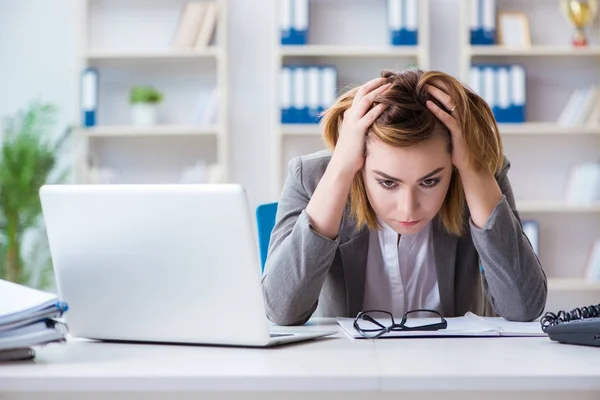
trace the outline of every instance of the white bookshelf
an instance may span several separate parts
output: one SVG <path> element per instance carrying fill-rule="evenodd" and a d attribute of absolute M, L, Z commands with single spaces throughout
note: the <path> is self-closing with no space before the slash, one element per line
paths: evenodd
<path fill-rule="evenodd" d="M 567 311 L 584 306 L 594 305 L 599 303 L 600 293 L 600 282 L 586 281 L 588 280 L 573 278 L 548 278 L 548 297 L 545 311 L 550 311 L 555 313 L 559 310 L 563 310 Z"/>
<path fill-rule="evenodd" d="M 575 136 L 582 135 L 600 135 L 600 125 L 563 126 L 555 123 L 545 122 L 525 122 L 527 123 L 513 124 L 499 124 L 499 128 L 503 136 L 514 135 L 538 135 L 542 136 L 547 135 L 571 135 Z"/>
<path fill-rule="evenodd" d="M 365 57 L 381 57 L 385 58 L 406 57 L 412 57 L 416 58 L 420 56 L 421 49 L 417 46 L 363 46 L 341 45 L 305 45 L 301 46 L 280 46 L 280 56 L 321 56 L 352 57 L 356 58 Z"/>
<path fill-rule="evenodd" d="M 222 49 L 209 48 L 204 51 L 182 50 L 177 50 L 137 51 L 121 51 L 99 50 L 90 50 L 85 53 L 84 57 L 90 61 L 114 61 L 135 60 L 144 61 L 161 60 L 165 59 L 169 60 L 203 58 L 217 58 L 223 55 Z"/>
<path fill-rule="evenodd" d="M 560 291 L 565 291 L 580 290 L 585 291 L 596 292 L 600 295 L 600 282 L 584 280 L 585 279 L 552 278 L 548 280 L 548 285 L 551 290 Z"/>
<path fill-rule="evenodd" d="M 592 213 L 590 214 L 600 213 L 600 204 L 586 205 L 572 205 L 564 202 L 552 201 L 517 201 L 517 209 L 523 213 L 535 213 L 539 214 L 552 213 Z"/>
<path fill-rule="evenodd" d="M 499 124 L 505 153 L 511 162 L 510 178 L 518 209 L 523 219 L 537 220 L 540 230 L 540 260 L 549 279 L 548 309 L 565 308 L 597 303 L 600 296 L 600 284 L 587 282 L 582 278 L 593 241 L 600 236 L 600 204 L 581 206 L 570 205 L 563 200 L 571 167 L 583 162 L 599 160 L 600 154 L 600 125 L 563 126 L 556 122 L 572 91 L 599 82 L 600 48 L 597 23 L 588 30 L 591 43 L 587 48 L 575 48 L 569 44 L 573 29 L 562 16 L 558 2 L 497 0 L 498 11 L 523 12 L 529 19 L 532 47 L 527 49 L 517 49 L 500 46 L 470 46 L 469 21 L 469 1 L 461 0 L 459 44 L 459 78 L 467 83 L 471 64 L 520 64 L 525 67 L 527 79 L 526 123 L 520 124 Z"/>
<path fill-rule="evenodd" d="M 555 45 L 537 45 L 524 49 L 517 49 L 500 46 L 470 46 L 465 50 L 472 56 L 513 56 L 536 57 L 578 57 L 585 56 L 600 57 L 600 46 L 591 46 L 584 48 L 574 48 L 573 46 Z"/>
<path fill-rule="evenodd" d="M 417 46 L 389 46 L 386 0 L 375 0 L 367 2 L 360 0 L 336 0 L 324 1 L 310 0 L 309 33 L 308 45 L 298 46 L 280 46 L 280 10 L 276 9 L 274 13 L 275 46 L 274 50 L 275 78 L 274 130 L 272 180 L 273 192 L 271 197 L 274 201 L 279 197 L 283 183 L 287 173 L 287 163 L 295 156 L 323 149 L 324 144 L 320 137 L 320 126 L 315 124 L 281 124 L 279 71 L 283 65 L 306 65 L 325 64 L 334 65 L 338 72 L 338 92 L 359 85 L 377 77 L 383 69 L 398 71 L 409 65 L 417 65 L 424 69 L 429 69 L 429 0 L 419 0 L 419 37 Z"/>
<path fill-rule="evenodd" d="M 218 126 L 203 126 L 199 127 L 186 125 L 160 125 L 148 127 L 138 127 L 126 125 L 120 126 L 116 125 L 114 126 L 100 126 L 79 130 L 82 134 L 88 137 L 130 137 L 153 136 L 195 136 L 210 135 L 217 136 L 221 135 L 222 129 Z"/>
<path fill-rule="evenodd" d="M 149 3 L 132 0 L 82 0 L 77 2 L 75 10 L 79 33 L 76 69 L 77 76 L 76 109 L 77 120 L 76 183 L 88 183 L 90 163 L 119 169 L 125 183 L 176 183 L 185 168 L 194 166 L 198 162 L 218 165 L 223 182 L 229 180 L 228 77 L 227 38 L 228 0 L 204 0 L 216 2 L 219 9 L 213 44 L 204 49 L 171 49 L 171 42 L 177 29 L 186 0 L 157 0 Z M 152 85 L 164 94 L 157 125 L 144 127 L 131 125 L 129 119 L 129 91 L 133 85 Z M 99 93 L 100 97 L 96 126 L 89 128 L 82 127 L 81 120 L 79 74 L 87 67 L 95 67 L 99 73 Z M 191 119 L 196 110 L 205 108 L 214 87 L 218 98 L 217 124 L 199 125 Z"/>
<path fill-rule="evenodd" d="M 589 135 L 597 135 L 600 140 L 600 126 L 595 125 L 591 126 L 563 126 L 552 123 L 536 123 L 506 124 L 499 124 L 499 128 L 503 136 L 534 135 L 544 136 L 547 135 L 564 135 L 568 136 Z M 299 136 L 303 135 L 310 136 L 321 135 L 322 128 L 318 125 L 314 124 L 280 124 L 279 129 L 283 135 L 290 135 Z"/>

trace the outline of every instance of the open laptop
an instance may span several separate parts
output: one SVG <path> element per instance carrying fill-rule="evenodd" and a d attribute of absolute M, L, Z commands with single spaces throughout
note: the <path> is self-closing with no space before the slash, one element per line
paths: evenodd
<path fill-rule="evenodd" d="M 317 338 L 336 333 L 332 331 L 304 331 L 271 334 L 260 283 L 261 275 L 258 248 L 245 191 L 241 186 L 233 184 L 219 185 L 46 185 L 41 188 L 40 195 L 60 298 L 70 305 L 65 317 L 71 336 L 105 340 L 206 344 L 262 347 Z"/>

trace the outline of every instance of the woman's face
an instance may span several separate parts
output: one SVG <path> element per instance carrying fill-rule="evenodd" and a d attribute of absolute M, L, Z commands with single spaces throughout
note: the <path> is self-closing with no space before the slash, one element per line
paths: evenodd
<path fill-rule="evenodd" d="M 376 139 L 369 140 L 363 173 L 366 190 L 369 201 L 377 216 L 391 228 L 399 234 L 414 234 L 418 232 L 436 216 L 442 205 L 449 187 L 452 174 L 451 156 L 448 150 L 448 140 L 441 135 L 435 135 L 433 139 L 408 147 L 391 147 Z"/>

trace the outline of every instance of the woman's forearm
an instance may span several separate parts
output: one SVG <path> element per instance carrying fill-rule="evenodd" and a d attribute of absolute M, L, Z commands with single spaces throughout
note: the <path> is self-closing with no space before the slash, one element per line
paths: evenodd
<path fill-rule="evenodd" d="M 334 154 L 326 170 L 306 208 L 307 213 L 314 230 L 320 234 L 328 238 L 333 239 L 337 237 L 340 224 L 347 201 L 352 181 L 354 177 L 354 173 L 344 168 L 342 163 L 337 160 Z"/>

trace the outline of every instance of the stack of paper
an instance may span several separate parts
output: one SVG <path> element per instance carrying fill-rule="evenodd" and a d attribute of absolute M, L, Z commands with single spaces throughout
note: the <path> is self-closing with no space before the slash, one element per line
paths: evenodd
<path fill-rule="evenodd" d="M 66 303 L 59 301 L 56 295 L 27 287 L 0 279 L 0 361 L 4 361 L 33 358 L 35 354 L 31 346 L 63 341 L 67 332 L 66 326 L 61 322 L 54 319 L 60 317 L 68 308 Z"/>
<path fill-rule="evenodd" d="M 447 322 L 447 328 L 435 331 L 393 331 L 381 336 L 381 338 L 402 337 L 458 337 L 465 336 L 469 337 L 486 336 L 545 336 L 538 321 L 530 322 L 512 322 L 500 317 L 480 317 L 470 312 L 462 317 L 446 318 Z M 349 318 L 337 318 L 338 323 L 344 330 L 348 334 L 354 338 L 363 338 L 353 325 L 355 319 Z M 425 325 L 439 321 L 439 318 L 422 318 L 418 320 L 420 325 Z M 392 324 L 390 320 L 381 319 L 377 321 L 386 326 Z M 365 323 L 365 328 L 375 328 L 375 325 L 369 327 L 367 321 L 360 321 Z"/>

